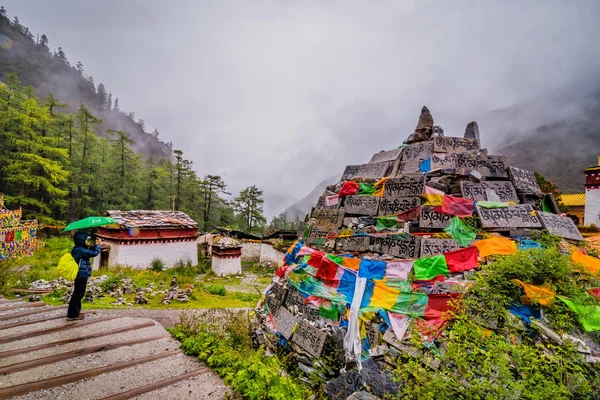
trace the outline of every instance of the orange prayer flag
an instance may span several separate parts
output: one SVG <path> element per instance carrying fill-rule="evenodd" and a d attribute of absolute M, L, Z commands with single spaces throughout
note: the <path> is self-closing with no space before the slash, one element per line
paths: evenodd
<path fill-rule="evenodd" d="M 342 257 L 342 266 L 346 267 L 352 270 L 357 271 L 359 270 L 359 268 L 361 260 L 360 258 L 348 258 Z"/>
<path fill-rule="evenodd" d="M 581 264 L 584 268 L 584 271 L 590 274 L 595 275 L 600 275 L 600 259 L 584 254 L 580 251 L 573 251 L 572 256 L 572 261 L 577 264 Z"/>
<path fill-rule="evenodd" d="M 515 242 L 507 238 L 501 237 L 491 237 L 491 238 L 478 241 L 473 244 L 478 248 L 481 257 L 486 257 L 490 255 L 504 255 L 513 254 L 517 252 L 517 247 Z"/>
<path fill-rule="evenodd" d="M 539 304 L 543 306 L 550 306 L 555 298 L 556 292 L 549 288 L 540 286 L 536 286 L 529 284 L 523 282 L 517 279 L 513 279 L 512 282 L 522 285 L 525 291 L 525 301 L 530 304 L 531 302 Z"/>
<path fill-rule="evenodd" d="M 385 183 L 388 178 L 386 177 L 383 178 L 374 184 L 374 187 L 377 188 L 373 195 L 374 196 L 382 197 L 384 192 Z"/>

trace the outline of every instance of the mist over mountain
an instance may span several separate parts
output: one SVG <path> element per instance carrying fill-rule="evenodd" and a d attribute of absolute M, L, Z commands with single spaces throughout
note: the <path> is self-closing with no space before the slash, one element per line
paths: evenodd
<path fill-rule="evenodd" d="M 0 79 L 4 81 L 8 73 L 16 73 L 22 84 L 34 88 L 38 97 L 46 98 L 50 95 L 66 105 L 68 109 L 75 110 L 82 104 L 86 105 L 103 123 L 105 129 L 126 131 L 134 142 L 132 148 L 147 158 L 164 159 L 171 157 L 172 145 L 161 141 L 157 130 L 151 133 L 145 132 L 145 122 L 141 119 L 136 119 L 135 113 L 120 110 L 117 95 L 109 92 L 101 82 L 96 86 L 93 77 L 85 74 L 84 66 L 78 62 L 71 63 L 61 47 L 56 47 L 55 51 L 50 51 L 50 40 L 44 34 L 34 36 L 28 27 L 20 24 L 17 16 L 10 21 L 3 6 L 0 10 Z"/>

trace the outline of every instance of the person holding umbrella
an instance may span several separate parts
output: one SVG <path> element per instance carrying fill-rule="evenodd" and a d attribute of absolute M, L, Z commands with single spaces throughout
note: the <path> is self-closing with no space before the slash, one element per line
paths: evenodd
<path fill-rule="evenodd" d="M 88 280 L 92 273 L 92 268 L 90 258 L 97 257 L 100 253 L 100 239 L 91 236 L 85 231 L 79 230 L 73 235 L 74 247 L 71 251 L 71 255 L 78 265 L 78 271 L 74 283 L 74 289 L 68 306 L 67 317 L 68 321 L 82 320 L 86 316 L 81 312 L 82 304 L 82 300 L 85 294 Z M 77 221 L 66 227 L 64 231 L 69 231 L 79 229 L 84 229 L 116 223 L 112 218 L 100 217 L 90 217 L 83 220 Z"/>

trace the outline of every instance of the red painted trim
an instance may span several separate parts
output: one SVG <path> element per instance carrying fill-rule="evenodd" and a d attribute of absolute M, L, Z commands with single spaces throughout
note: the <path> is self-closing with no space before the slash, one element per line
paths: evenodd
<path fill-rule="evenodd" d="M 125 229 L 115 229 L 99 228 L 98 232 L 98 236 L 104 239 L 123 240 L 151 240 L 174 239 L 186 239 L 190 238 L 195 240 L 199 235 L 197 229 L 193 228 L 189 229 L 141 229 L 132 234 L 135 231 L 129 231 Z"/>

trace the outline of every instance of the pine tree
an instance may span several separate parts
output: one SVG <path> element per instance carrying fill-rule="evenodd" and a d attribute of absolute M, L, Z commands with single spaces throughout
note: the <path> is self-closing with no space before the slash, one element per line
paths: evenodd
<path fill-rule="evenodd" d="M 201 193 L 203 197 L 202 216 L 202 228 L 205 232 L 211 229 L 215 226 L 211 222 L 212 212 L 216 204 L 222 202 L 220 194 L 230 194 L 226 192 L 225 193 L 226 185 L 221 176 L 215 175 L 206 175 L 200 184 Z"/>
<path fill-rule="evenodd" d="M 97 94 L 98 104 L 101 110 L 107 108 L 108 96 L 105 87 L 102 83 L 100 83 L 97 88 Z"/>
<path fill-rule="evenodd" d="M 107 100 L 107 104 L 106 109 L 109 111 L 113 110 L 112 109 L 112 93 L 109 93 L 108 96 Z"/>
<path fill-rule="evenodd" d="M 262 197 L 263 191 L 259 190 L 255 185 L 253 185 L 241 191 L 239 195 L 235 199 L 235 208 L 238 213 L 245 228 L 251 232 L 255 232 L 267 222 L 263 214 L 263 205 L 264 201 Z"/>
<path fill-rule="evenodd" d="M 49 49 L 48 44 L 48 40 L 46 35 L 44 34 L 43 33 L 40 39 L 39 46 L 45 50 L 48 51 Z"/>
<path fill-rule="evenodd" d="M 119 100 L 117 97 L 114 102 L 114 108 L 113 108 L 115 111 L 120 112 L 119 105 Z"/>
<path fill-rule="evenodd" d="M 7 16 L 7 11 L 4 6 L 0 6 L 0 17 L 2 17 L 6 18 Z"/>
<path fill-rule="evenodd" d="M 83 64 L 79 61 L 76 64 L 75 68 L 77 72 L 78 72 L 80 76 L 83 76 L 84 72 Z"/>

